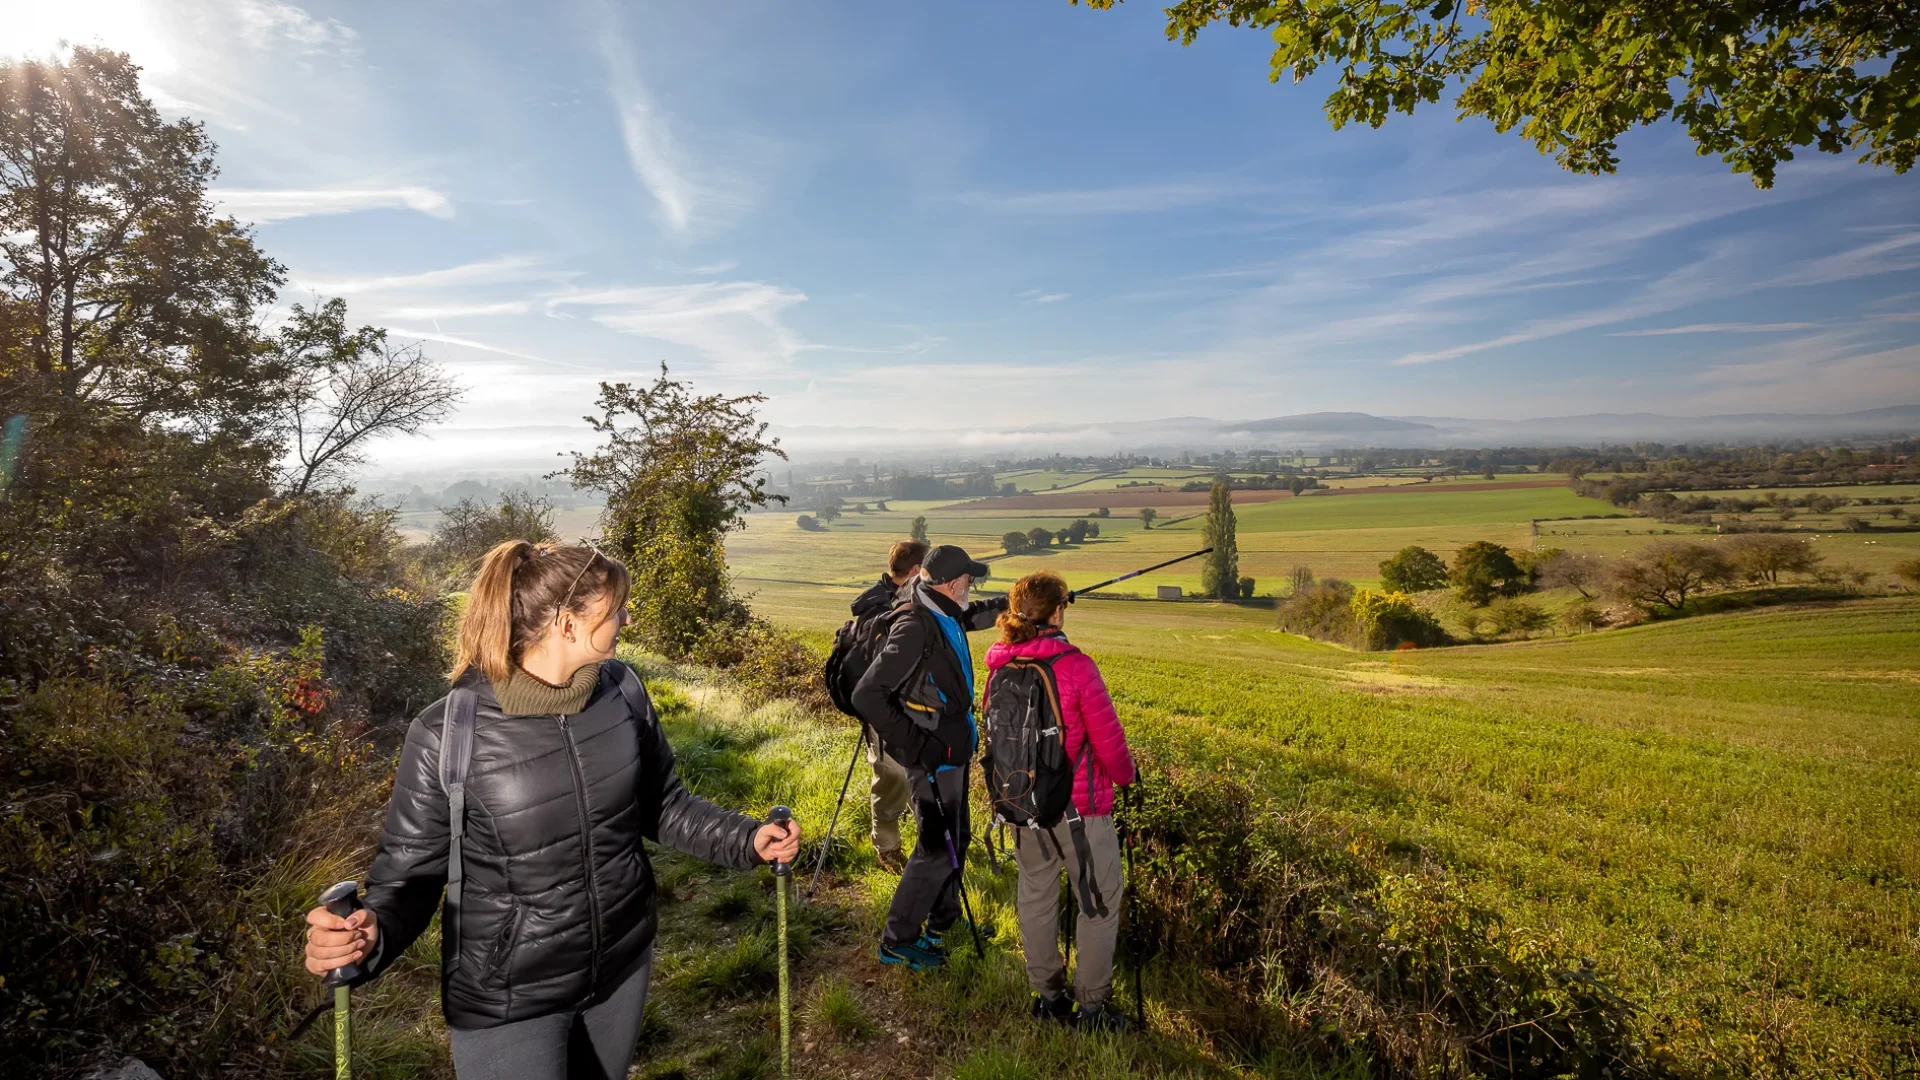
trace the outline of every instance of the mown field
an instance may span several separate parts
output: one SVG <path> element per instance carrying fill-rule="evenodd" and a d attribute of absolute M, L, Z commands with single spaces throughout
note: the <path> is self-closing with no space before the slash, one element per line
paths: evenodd
<path fill-rule="evenodd" d="M 1354 494 L 1323 494 L 1236 505 L 1241 573 L 1256 580 L 1256 595 L 1274 595 L 1296 565 L 1366 586 L 1377 582 L 1379 562 L 1409 544 L 1423 545 L 1445 557 L 1468 542 L 1487 539 L 1517 550 L 1554 547 L 1609 556 L 1621 555 L 1660 538 L 1718 536 L 1714 526 L 1670 525 L 1576 495 L 1562 485 L 1540 486 L 1543 478 L 1514 476 L 1490 482 L 1474 476 L 1427 484 L 1356 478 L 1370 489 Z M 990 562 L 999 581 L 1045 567 L 1062 573 L 1071 585 L 1082 586 L 1202 547 L 1203 507 L 1162 505 L 1152 529 L 1146 529 L 1134 508 L 1113 509 L 1109 518 L 1092 517 L 1100 502 L 1099 492 L 1089 492 L 1083 508 L 1006 510 L 1006 499 L 965 502 L 890 502 L 888 512 L 848 513 L 819 532 L 802 531 L 788 512 L 750 515 L 747 529 L 728 540 L 729 559 L 749 587 L 761 579 L 851 584 L 873 578 L 889 544 L 907 532 L 914 517 L 926 516 L 932 541 L 957 543 Z M 1802 511 L 1783 523 L 1767 512 L 1742 515 L 1743 520 L 1786 527 L 1806 538 L 1832 567 L 1867 569 L 1888 585 L 1893 564 L 1920 555 L 1920 531 L 1912 531 L 1885 506 L 1845 506 L 1820 515 Z M 1099 523 L 1102 536 L 1087 543 L 1009 559 L 1000 555 L 1003 534 L 1040 527 L 1056 532 L 1082 516 Z M 1123 595 L 1153 595 L 1155 585 L 1176 585 L 1192 593 L 1200 584 L 1198 564 L 1189 564 L 1117 587 Z M 1903 486 L 1879 486 L 1806 490 L 1855 498 L 1910 498 Z M 1842 531 L 1848 516 L 1860 516 L 1877 528 L 1862 534 Z"/>

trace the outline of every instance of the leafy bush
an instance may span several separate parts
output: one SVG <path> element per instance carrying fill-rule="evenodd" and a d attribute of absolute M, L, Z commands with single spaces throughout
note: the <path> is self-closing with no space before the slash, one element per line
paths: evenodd
<path fill-rule="evenodd" d="M 1544 629 L 1551 624 L 1551 617 L 1535 603 L 1518 597 L 1499 597 L 1488 606 L 1488 618 L 1496 632 L 1503 634 L 1530 634 Z"/>
<path fill-rule="evenodd" d="M 1153 955 L 1176 956 L 1209 969 L 1236 994 L 1241 1007 L 1220 1013 L 1226 1036 L 1240 1042 L 1327 1054 L 1362 1045 L 1388 1075 L 1532 1077 L 1657 1075 L 1658 1069 L 1632 1031 L 1633 1007 L 1604 984 L 1592 968 L 1568 957 L 1557 939 L 1510 926 L 1469 900 L 1465 889 L 1433 864 L 1399 861 L 1373 836 L 1336 826 L 1311 810 L 1277 804 L 1259 776 L 1224 769 L 1192 770 L 1149 762 L 1147 770 L 1166 779 L 1147 789 L 1128 818 L 1135 844 L 1135 927 Z"/>
<path fill-rule="evenodd" d="M 1242 598 L 1252 598 L 1254 594 L 1256 579 L 1249 576 L 1243 576 L 1238 579 L 1238 584 L 1239 596 Z"/>
<path fill-rule="evenodd" d="M 756 616 L 741 624 L 707 636 L 687 658 L 693 662 L 726 669 L 746 697 L 754 703 L 789 697 L 815 707 L 826 708 L 832 706 L 824 682 L 824 657 L 818 656 L 794 633 Z"/>
<path fill-rule="evenodd" d="M 1330 578 L 1308 585 L 1276 604 L 1276 625 L 1280 630 L 1343 644 L 1352 644 L 1358 636 L 1352 605 L 1355 593 L 1353 587 L 1344 581 Z"/>
<path fill-rule="evenodd" d="M 1897 563 L 1892 569 L 1894 574 L 1904 582 L 1909 589 L 1920 589 L 1920 559 L 1910 559 Z"/>
<path fill-rule="evenodd" d="M 1449 578 L 1461 598 L 1476 605 L 1484 605 L 1497 595 L 1513 595 L 1526 585 L 1526 575 L 1505 546 L 1486 541 L 1474 541 L 1461 548 L 1456 554 Z"/>
<path fill-rule="evenodd" d="M 1406 593 L 1392 591 L 1380 592 L 1362 589 L 1352 595 L 1349 605 L 1362 647 L 1372 650 L 1394 649 L 1406 643 L 1420 648 L 1447 644 L 1447 634 L 1431 616 L 1415 607 Z"/>
<path fill-rule="evenodd" d="M 1590 601 L 1584 599 L 1567 606 L 1560 614 L 1559 623 L 1562 629 L 1569 632 L 1578 632 L 1596 629 L 1605 624 L 1605 617 L 1602 611 Z"/>
<path fill-rule="evenodd" d="M 796 526 L 804 531 L 822 531 L 824 527 L 812 515 L 802 514 L 796 518 Z"/>
<path fill-rule="evenodd" d="M 1437 555 L 1419 545 L 1410 545 L 1379 564 L 1381 585 L 1383 589 L 1394 592 L 1410 593 L 1426 591 L 1445 587 L 1448 581 L 1447 568 Z"/>

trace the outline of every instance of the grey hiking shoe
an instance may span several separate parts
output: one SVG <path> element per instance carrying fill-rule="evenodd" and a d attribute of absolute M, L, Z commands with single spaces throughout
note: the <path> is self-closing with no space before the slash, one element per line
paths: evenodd
<path fill-rule="evenodd" d="M 1129 1030 L 1131 1024 L 1125 1016 L 1108 1010 L 1104 1005 L 1081 1006 L 1078 1015 L 1077 1027 L 1084 1032 L 1123 1034 Z"/>

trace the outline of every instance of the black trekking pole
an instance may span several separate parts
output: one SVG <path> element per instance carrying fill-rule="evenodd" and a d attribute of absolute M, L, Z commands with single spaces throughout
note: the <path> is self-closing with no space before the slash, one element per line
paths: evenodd
<path fill-rule="evenodd" d="M 851 776 L 861 756 L 866 744 L 867 734 L 866 726 L 862 723 L 858 741 L 848 765 L 843 783 L 817 863 L 805 896 L 808 901 L 812 899 L 829 853 L 834 833 L 845 799 L 850 788 Z"/>
<path fill-rule="evenodd" d="M 1140 936 L 1135 891 L 1133 853 L 1135 842 L 1136 813 L 1138 801 L 1133 784 L 1121 788 L 1126 821 L 1123 845 L 1126 878 L 1124 886 L 1125 928 L 1128 934 L 1132 963 L 1137 1026 L 1144 1031 L 1146 1027 L 1144 1006 L 1143 973 Z M 1136 774 L 1135 785 L 1139 782 Z"/>
<path fill-rule="evenodd" d="M 775 860 L 773 867 L 776 891 L 777 931 L 779 942 L 778 989 L 780 1014 L 779 1019 L 781 1078 L 787 1080 L 791 1077 L 790 1046 L 790 973 L 788 947 L 788 909 L 787 896 L 790 886 L 791 864 Z M 791 810 L 785 806 L 776 806 L 769 814 L 768 823 L 785 826 L 790 834 Z"/>
<path fill-rule="evenodd" d="M 1071 591 L 1071 597 L 1076 598 L 1082 595 L 1194 558 L 1211 553 L 1215 549 L 1210 547 L 1184 555 L 1089 586 Z"/>
<path fill-rule="evenodd" d="M 349 1009 L 350 983 L 361 977 L 362 971 L 358 964 L 351 962 L 328 972 L 323 983 L 334 991 L 335 1038 L 335 1080 L 349 1080 L 351 1073 L 351 1035 Z M 324 891 L 319 898 L 319 904 L 336 917 L 346 918 L 362 908 L 357 881 L 338 882 Z"/>
<path fill-rule="evenodd" d="M 951 817 L 941 799 L 935 775 L 929 772 L 928 781 L 933 790 L 934 804 L 941 817 L 943 832 L 964 915 L 968 922 L 976 948 L 977 957 L 985 959 L 984 947 L 977 924 L 972 913 L 965 886 L 963 866 L 955 843 Z M 965 789 L 963 784 L 963 798 Z"/>

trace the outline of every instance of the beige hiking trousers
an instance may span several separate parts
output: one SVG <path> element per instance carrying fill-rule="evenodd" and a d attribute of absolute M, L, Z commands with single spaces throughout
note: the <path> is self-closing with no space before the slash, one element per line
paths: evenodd
<path fill-rule="evenodd" d="M 910 784 L 906 768 L 882 751 L 876 739 L 869 737 L 867 744 L 867 758 L 872 770 L 871 792 L 871 836 L 876 852 L 900 852 L 902 848 L 900 821 L 909 809 Z"/>
<path fill-rule="evenodd" d="M 1078 866 L 1068 822 L 1063 821 L 1045 834 L 1010 826 L 1008 832 L 1015 840 L 1019 879 L 1016 905 L 1024 946 L 1029 983 L 1037 994 L 1054 995 L 1066 988 L 1066 969 L 1060 946 L 1060 884 L 1063 872 L 1078 904 Z M 1111 816 L 1091 816 L 1083 818 L 1095 886 L 1109 914 L 1095 917 L 1081 911 L 1076 922 L 1075 943 L 1079 958 L 1074 975 L 1075 999 L 1083 1006 L 1104 1005 L 1111 993 L 1123 887 L 1120 843 Z"/>

